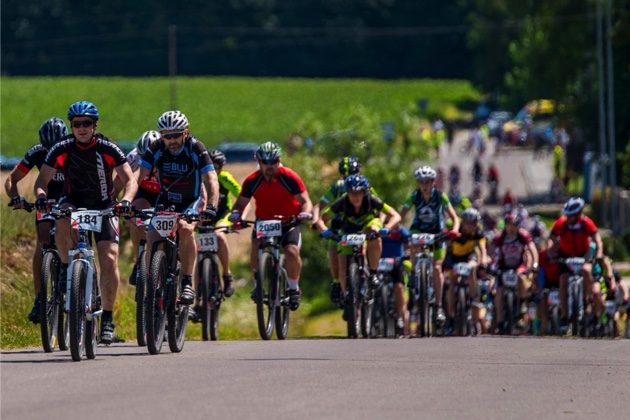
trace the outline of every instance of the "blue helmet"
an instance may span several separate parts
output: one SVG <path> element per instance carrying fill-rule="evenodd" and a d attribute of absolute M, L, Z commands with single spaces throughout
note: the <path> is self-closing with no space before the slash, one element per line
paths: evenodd
<path fill-rule="evenodd" d="M 362 191 L 366 192 L 370 190 L 370 185 L 368 180 L 365 176 L 361 175 L 349 175 L 345 180 L 345 185 L 346 191 Z"/>
<path fill-rule="evenodd" d="M 65 122 L 61 119 L 56 117 L 52 117 L 44 122 L 41 126 L 39 130 L 40 143 L 41 143 L 43 147 L 49 150 L 65 136 L 69 133 Z"/>
<path fill-rule="evenodd" d="M 86 116 L 90 117 L 94 120 L 99 120 L 99 111 L 93 103 L 86 101 L 79 101 L 74 103 L 69 107 L 68 112 L 68 119 L 71 120 L 75 117 L 80 116 Z"/>

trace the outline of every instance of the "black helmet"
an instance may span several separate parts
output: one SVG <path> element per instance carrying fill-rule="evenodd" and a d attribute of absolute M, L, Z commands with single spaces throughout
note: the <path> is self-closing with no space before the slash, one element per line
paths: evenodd
<path fill-rule="evenodd" d="M 360 171 L 360 164 L 357 158 L 352 156 L 347 156 L 342 158 L 339 162 L 338 168 L 339 174 L 345 178 L 351 175 L 357 175 Z"/>
<path fill-rule="evenodd" d="M 221 151 L 217 149 L 214 149 L 209 152 L 212 162 L 217 165 L 224 165 L 226 162 L 226 158 L 225 154 Z"/>
<path fill-rule="evenodd" d="M 66 124 L 61 118 L 54 117 L 45 121 L 41 126 L 39 130 L 40 144 L 41 142 L 42 146 L 48 150 L 52 147 L 68 134 L 68 130 Z"/>

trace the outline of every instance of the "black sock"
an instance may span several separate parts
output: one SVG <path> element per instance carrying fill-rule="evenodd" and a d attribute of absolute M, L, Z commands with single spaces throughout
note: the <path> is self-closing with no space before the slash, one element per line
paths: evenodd
<path fill-rule="evenodd" d="M 113 318 L 113 311 L 103 310 L 102 317 L 103 322 L 108 321 L 110 321 L 111 322 Z"/>
<path fill-rule="evenodd" d="M 192 286 L 192 276 L 188 275 L 183 275 L 182 278 L 182 286 L 187 286 L 185 285 Z"/>

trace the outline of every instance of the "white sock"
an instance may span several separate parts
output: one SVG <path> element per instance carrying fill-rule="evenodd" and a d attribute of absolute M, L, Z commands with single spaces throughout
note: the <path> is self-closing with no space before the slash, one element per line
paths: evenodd
<path fill-rule="evenodd" d="M 299 279 L 292 279 L 288 278 L 287 280 L 289 289 L 294 290 L 299 290 L 299 283 L 298 285 Z"/>

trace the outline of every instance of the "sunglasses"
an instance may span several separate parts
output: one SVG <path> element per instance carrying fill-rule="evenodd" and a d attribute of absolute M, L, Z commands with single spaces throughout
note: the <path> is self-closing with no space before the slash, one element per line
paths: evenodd
<path fill-rule="evenodd" d="M 279 159 L 275 159 L 271 160 L 260 160 L 261 162 L 262 163 L 266 165 L 273 165 L 279 163 Z"/>
<path fill-rule="evenodd" d="M 73 121 L 72 123 L 72 127 L 74 128 L 78 128 L 85 127 L 85 128 L 93 126 L 94 122 L 95 121 L 89 120 L 85 120 L 81 121 Z"/>
<path fill-rule="evenodd" d="M 162 135 L 162 138 L 170 140 L 171 139 L 176 139 L 182 136 L 183 132 L 180 132 L 176 133 L 166 134 Z"/>

